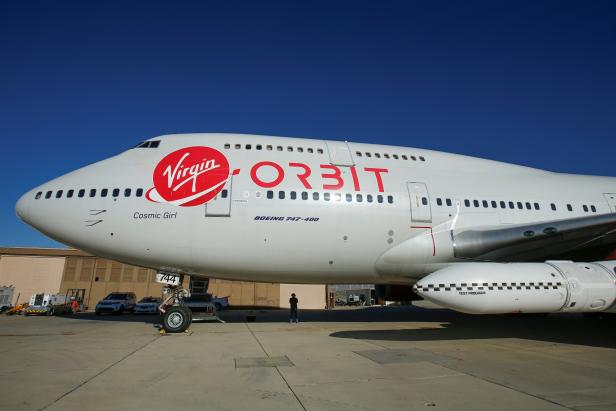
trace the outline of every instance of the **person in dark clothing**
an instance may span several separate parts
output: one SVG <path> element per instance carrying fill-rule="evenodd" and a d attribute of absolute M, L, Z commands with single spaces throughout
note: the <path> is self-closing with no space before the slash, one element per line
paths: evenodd
<path fill-rule="evenodd" d="M 292 292 L 290 300 L 289 298 L 290 308 L 290 314 L 289 323 L 294 323 L 292 322 L 298 323 L 298 300 L 295 293 L 293 293 Z"/>

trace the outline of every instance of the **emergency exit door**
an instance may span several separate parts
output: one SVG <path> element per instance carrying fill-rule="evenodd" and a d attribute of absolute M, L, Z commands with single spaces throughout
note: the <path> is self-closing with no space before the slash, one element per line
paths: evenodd
<path fill-rule="evenodd" d="M 328 141 L 326 142 L 331 164 L 339 166 L 353 166 L 354 164 L 350 149 L 347 142 L 335 141 Z"/>
<path fill-rule="evenodd" d="M 605 193 L 604 196 L 606 199 L 609 205 L 611 212 L 616 213 L 616 194 L 614 193 Z"/>
<path fill-rule="evenodd" d="M 410 201 L 410 205 L 411 217 L 413 222 L 431 223 L 432 220 L 431 215 L 431 210 L 429 194 L 426 184 L 419 182 L 408 182 L 407 185 Z"/>
<path fill-rule="evenodd" d="M 231 205 L 232 181 L 232 176 L 230 176 L 224 188 L 217 195 L 217 196 L 205 204 L 205 217 L 230 217 Z"/>

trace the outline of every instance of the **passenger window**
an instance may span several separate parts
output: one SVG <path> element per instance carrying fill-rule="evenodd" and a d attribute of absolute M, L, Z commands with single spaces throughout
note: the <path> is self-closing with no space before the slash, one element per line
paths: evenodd
<path fill-rule="evenodd" d="M 131 190 L 130 188 L 126 188 L 124 191 L 124 195 L 125 197 L 129 197 L 131 194 Z"/>
<path fill-rule="evenodd" d="M 295 191 L 291 191 L 290 194 L 290 199 L 295 200 L 297 197 L 297 193 Z"/>
<path fill-rule="evenodd" d="M 518 209 L 523 209 L 523 205 L 522 202 L 517 202 L 517 205 Z"/>
<path fill-rule="evenodd" d="M 498 208 L 497 202 L 495 201 L 491 201 L 492 208 Z"/>
<path fill-rule="evenodd" d="M 470 201 L 467 199 L 464 200 L 465 207 L 470 207 Z"/>
<path fill-rule="evenodd" d="M 532 208 L 530 203 L 528 202 L 526 202 L 526 209 L 530 210 Z"/>
<path fill-rule="evenodd" d="M 52 194 L 52 191 L 47 191 L 45 195 L 45 199 L 47 199 L 51 198 Z"/>
<path fill-rule="evenodd" d="M 417 160 L 415 156 L 413 155 L 410 156 L 411 160 L 416 161 Z"/>
<path fill-rule="evenodd" d="M 317 201 L 318 199 L 319 201 L 319 192 L 313 192 L 313 200 Z"/>
<path fill-rule="evenodd" d="M 281 146 L 277 146 L 277 151 L 283 151 L 283 147 Z"/>
<path fill-rule="evenodd" d="M 479 207 L 479 201 L 477 200 L 473 200 L 473 203 L 474 207 Z"/>
<path fill-rule="evenodd" d="M 304 149 L 303 151 L 303 147 L 298 147 L 297 150 L 298 152 L 303 153 Z"/>
<path fill-rule="evenodd" d="M 380 158 L 381 157 L 380 153 L 376 153 L 374 154 L 376 158 Z"/>
<path fill-rule="evenodd" d="M 340 200 L 341 202 L 342 198 L 341 193 L 335 193 L 335 201 L 339 202 Z"/>
<path fill-rule="evenodd" d="M 251 150 L 252 147 L 251 144 L 246 144 L 245 147 L 246 150 Z"/>
<path fill-rule="evenodd" d="M 120 190 L 118 188 L 114 188 L 116 189 L 113 189 L 112 194 L 113 197 L 118 197 L 119 195 Z"/>
<path fill-rule="evenodd" d="M 228 190 L 224 189 L 225 190 L 222 190 L 221 194 L 221 198 L 227 198 L 228 196 Z M 137 190 L 137 194 L 138 192 L 140 190 Z M 137 196 L 139 196 L 138 194 Z"/>
<path fill-rule="evenodd" d="M 330 194 L 329 192 L 325 192 L 323 195 L 323 199 L 326 201 L 330 201 Z"/>
<path fill-rule="evenodd" d="M 553 203 L 551 203 L 551 208 L 553 211 L 557 211 L 555 210 L 557 209 L 555 204 Z"/>
<path fill-rule="evenodd" d="M 484 208 L 488 208 L 488 201 L 486 200 L 484 200 L 483 199 L 482 204 Z"/>
<path fill-rule="evenodd" d="M 361 194 L 357 194 L 356 197 L 356 201 L 359 203 L 363 201 L 363 196 Z"/>
<path fill-rule="evenodd" d="M 535 202 L 534 205 L 535 210 L 540 210 L 540 206 L 539 204 Z"/>
<path fill-rule="evenodd" d="M 362 155 L 363 154 L 359 151 L 356 151 L 356 156 L 361 157 Z"/>
<path fill-rule="evenodd" d="M 371 153 L 367 152 L 366 153 L 366 157 L 371 157 Z"/>
<path fill-rule="evenodd" d="M 405 155 L 403 155 L 401 156 L 403 160 L 408 160 L 408 157 Z"/>
<path fill-rule="evenodd" d="M 423 156 L 419 156 L 420 161 L 425 162 L 426 161 L 424 157 Z"/>
<path fill-rule="evenodd" d="M 318 150 L 317 148 L 317 152 L 320 154 L 323 154 L 324 153 L 323 149 L 319 148 Z"/>
<path fill-rule="evenodd" d="M 273 147 L 272 145 L 267 145 L 267 149 L 268 151 L 272 151 Z"/>
<path fill-rule="evenodd" d="M 436 202 L 438 206 L 442 206 L 442 202 L 441 198 L 437 198 L 436 201 Z"/>
<path fill-rule="evenodd" d="M 241 149 L 241 145 L 239 144 L 235 144 L 235 149 Z"/>
<path fill-rule="evenodd" d="M 381 195 L 377 195 L 377 202 L 379 203 L 383 203 L 383 196 Z"/>
<path fill-rule="evenodd" d="M 590 205 L 592 206 L 590 207 L 592 212 L 595 213 L 597 211 L 595 206 L 594 205 Z"/>
<path fill-rule="evenodd" d="M 59 190 L 56 192 L 56 196 L 54 197 L 58 198 L 62 198 L 61 197 L 63 193 L 63 190 Z"/>
<path fill-rule="evenodd" d="M 68 198 L 72 198 L 74 193 L 74 191 L 75 190 L 72 189 L 68 190 L 67 195 Z"/>
<path fill-rule="evenodd" d="M 230 144 L 226 143 L 225 145 L 224 143 L 224 148 L 226 149 L 230 149 Z"/>
<path fill-rule="evenodd" d="M 385 153 L 384 156 L 385 158 L 389 159 L 390 158 L 389 154 Z"/>
<path fill-rule="evenodd" d="M 572 205 L 571 204 L 567 204 L 567 207 L 568 211 L 571 211 L 569 212 L 573 211 Z"/>
<path fill-rule="evenodd" d="M 500 201 L 500 207 L 501 209 L 505 209 L 506 208 L 506 204 L 505 201 Z"/>
<path fill-rule="evenodd" d="M 587 205 L 583 205 L 583 208 L 584 212 L 588 212 L 589 211 Z"/>
<path fill-rule="evenodd" d="M 256 146 L 256 150 L 262 150 L 262 146 L 261 144 L 257 144 Z"/>
<path fill-rule="evenodd" d="M 515 208 L 514 203 L 515 202 L 509 201 L 509 207 L 510 209 L 514 209 Z"/>
<path fill-rule="evenodd" d="M 366 196 L 366 200 L 368 203 L 372 203 L 373 201 L 373 196 L 371 194 L 367 194 Z"/>
<path fill-rule="evenodd" d="M 391 195 L 390 194 L 387 198 L 389 204 L 393 204 L 393 196 Z"/>
<path fill-rule="evenodd" d="M 278 198 L 282 200 L 283 199 L 285 199 L 285 191 L 279 191 L 278 194 Z"/>
<path fill-rule="evenodd" d="M 313 148 L 307 148 L 307 152 L 309 153 L 313 153 L 314 152 Z"/>
<path fill-rule="evenodd" d="M 347 202 L 351 202 L 352 200 L 352 195 L 350 194 L 346 194 L 346 200 Z"/>
<path fill-rule="evenodd" d="M 143 194 L 143 190 L 142 188 L 138 188 L 136 191 L 136 197 L 141 197 Z"/>
<path fill-rule="evenodd" d="M 85 189 L 80 189 L 78 193 L 78 197 L 84 197 L 85 193 Z"/>
<path fill-rule="evenodd" d="M 422 197 L 422 204 L 424 205 L 428 205 L 428 201 L 427 197 Z"/>
<path fill-rule="evenodd" d="M 399 156 L 396 154 L 394 154 L 392 155 L 394 159 L 399 159 Z"/>
<path fill-rule="evenodd" d="M 106 189 L 102 189 L 101 192 L 101 197 L 106 197 L 108 193 L 108 189 L 104 188 Z"/>
<path fill-rule="evenodd" d="M 304 191 L 303 193 L 302 191 L 302 200 L 307 200 L 308 198 L 308 193 Z"/>
<path fill-rule="evenodd" d="M 451 199 L 447 198 L 446 201 L 446 205 L 448 206 L 452 206 L 452 202 Z"/>
<path fill-rule="evenodd" d="M 293 152 L 293 147 L 289 146 L 287 148 L 288 153 L 289 152 Z"/>
<path fill-rule="evenodd" d="M 35 196 L 35 200 L 37 200 L 41 198 L 42 194 L 42 192 L 38 192 Z"/>
<path fill-rule="evenodd" d="M 89 196 L 91 197 L 95 197 L 96 195 L 96 189 L 90 189 L 90 191 Z"/>
<path fill-rule="evenodd" d="M 273 199 L 273 192 L 272 190 L 268 190 L 266 194 L 267 198 L 269 199 Z"/>

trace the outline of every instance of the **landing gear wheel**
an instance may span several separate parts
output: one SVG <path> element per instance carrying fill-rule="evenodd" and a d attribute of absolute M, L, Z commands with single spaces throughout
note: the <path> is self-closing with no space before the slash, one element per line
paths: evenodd
<path fill-rule="evenodd" d="M 183 332 L 188 329 L 192 321 L 192 313 L 190 309 L 186 307 L 174 306 L 167 309 L 163 317 L 163 327 L 167 333 L 179 333 Z"/>

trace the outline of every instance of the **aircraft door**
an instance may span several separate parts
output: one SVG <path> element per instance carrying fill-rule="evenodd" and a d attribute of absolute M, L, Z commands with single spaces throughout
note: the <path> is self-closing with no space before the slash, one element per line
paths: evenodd
<path fill-rule="evenodd" d="M 604 196 L 606 199 L 609 205 L 611 212 L 615 213 L 616 211 L 616 194 L 612 193 L 605 193 Z"/>
<path fill-rule="evenodd" d="M 347 142 L 333 141 L 326 142 L 331 164 L 341 166 L 353 166 L 354 162 Z"/>
<path fill-rule="evenodd" d="M 417 182 L 408 182 L 407 186 L 409 193 L 411 217 L 413 222 L 431 223 L 432 220 L 431 215 L 430 199 L 427 187 L 425 183 Z"/>
<path fill-rule="evenodd" d="M 224 188 L 224 189 L 219 192 L 217 196 L 205 204 L 205 217 L 230 217 L 231 205 L 232 181 L 232 176 L 230 176 L 227 183 Z"/>

